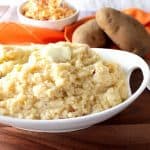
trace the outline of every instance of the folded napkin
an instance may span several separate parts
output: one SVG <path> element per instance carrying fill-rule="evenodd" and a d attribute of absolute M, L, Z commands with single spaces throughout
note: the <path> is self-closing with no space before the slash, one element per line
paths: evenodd
<path fill-rule="evenodd" d="M 37 43 L 44 44 L 52 42 L 64 41 L 64 32 L 57 31 L 49 29 L 41 28 L 30 26 L 25 25 L 17 23 L 9 22 L 5 22 L 7 23 L 0 23 L 0 43 L 3 44 L 22 44 L 33 43 Z"/>

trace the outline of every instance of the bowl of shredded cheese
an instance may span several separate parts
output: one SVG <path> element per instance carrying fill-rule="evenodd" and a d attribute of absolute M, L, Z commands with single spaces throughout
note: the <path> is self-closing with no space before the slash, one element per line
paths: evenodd
<path fill-rule="evenodd" d="M 70 4 L 65 2 L 61 2 L 60 0 L 39 0 L 41 1 L 33 0 L 29 0 L 25 2 L 18 6 L 17 10 L 17 14 L 19 19 L 21 23 L 34 26 L 45 28 L 48 28 L 58 30 L 63 30 L 65 26 L 69 25 L 76 21 L 78 17 L 79 11 Z"/>

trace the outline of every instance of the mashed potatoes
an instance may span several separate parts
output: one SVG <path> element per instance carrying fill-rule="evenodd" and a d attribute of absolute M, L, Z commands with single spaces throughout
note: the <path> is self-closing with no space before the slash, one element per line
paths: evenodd
<path fill-rule="evenodd" d="M 21 118 L 36 119 L 50 119 L 65 118 L 76 117 L 92 113 L 99 112 L 114 106 L 120 103 L 127 98 L 128 95 L 126 81 L 124 73 L 117 64 L 108 62 L 101 59 L 100 56 L 90 50 L 86 45 L 66 43 L 61 43 L 45 45 L 34 45 L 22 47 L 20 46 L 1 46 L 0 49 L 0 114 Z"/>

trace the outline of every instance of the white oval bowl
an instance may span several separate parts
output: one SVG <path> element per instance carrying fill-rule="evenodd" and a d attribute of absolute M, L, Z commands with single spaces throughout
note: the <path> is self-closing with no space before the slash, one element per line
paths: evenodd
<path fill-rule="evenodd" d="M 77 11 L 72 15 L 63 19 L 55 20 L 37 20 L 29 18 L 23 15 L 21 10 L 23 5 L 27 2 L 24 2 L 20 4 L 17 8 L 17 15 L 20 22 L 24 24 L 34 26 L 43 28 L 47 28 L 61 31 L 62 29 L 63 31 L 64 27 L 73 23 L 76 21 L 77 21 L 78 15 L 79 17 L 79 11 L 70 4 L 68 3 L 66 4 L 70 5 L 68 6 L 73 8 Z"/>
<path fill-rule="evenodd" d="M 115 50 L 105 49 L 95 48 L 92 50 L 96 52 L 106 60 L 111 61 L 113 61 L 119 64 L 124 70 L 127 74 L 128 83 L 129 95 L 128 99 L 127 99 L 123 102 L 122 103 L 101 112 L 91 114 L 84 116 L 73 118 L 64 119 L 50 120 L 39 120 L 21 119 L 10 117 L 0 115 L 0 122 L 6 124 L 10 125 L 14 127 L 26 130 L 34 131 L 39 132 L 51 132 L 55 133 L 58 132 L 66 132 L 78 130 L 83 129 L 106 120 L 119 113 L 129 106 L 132 102 L 134 102 L 139 95 L 143 92 L 147 85 L 150 79 L 150 71 L 148 66 L 146 62 L 140 57 L 134 54 L 128 52 Z M 135 68 L 139 68 L 142 72 L 143 76 L 143 80 L 140 86 L 135 93 L 131 94 L 131 92 L 129 82 L 130 76 L 132 72 Z"/>

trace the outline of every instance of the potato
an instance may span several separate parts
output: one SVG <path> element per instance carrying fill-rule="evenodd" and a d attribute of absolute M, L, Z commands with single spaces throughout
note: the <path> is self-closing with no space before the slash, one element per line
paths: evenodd
<path fill-rule="evenodd" d="M 95 19 L 93 19 L 89 21 L 80 26 L 74 31 L 72 39 L 72 42 L 82 43 L 87 44 L 91 47 L 104 47 L 104 46 L 106 43 L 106 39 L 107 39 L 105 34 L 97 24 Z"/>
<path fill-rule="evenodd" d="M 103 8 L 96 12 L 96 20 L 98 24 L 104 31 L 112 41 L 116 44 L 122 49 L 132 52 L 136 53 L 143 56 L 144 54 L 149 52 L 150 50 L 150 36 L 146 30 L 145 29 L 143 25 L 133 18 L 117 10 L 110 8 Z"/>

